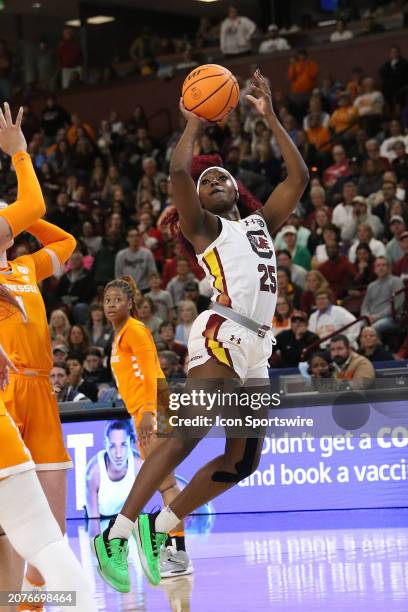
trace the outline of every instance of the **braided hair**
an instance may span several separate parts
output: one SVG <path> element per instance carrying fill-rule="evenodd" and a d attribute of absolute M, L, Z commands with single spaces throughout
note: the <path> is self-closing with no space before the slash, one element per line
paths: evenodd
<path fill-rule="evenodd" d="M 128 298 L 131 302 L 131 306 L 130 315 L 135 318 L 137 318 L 137 311 L 136 296 L 138 288 L 133 278 L 130 276 L 125 275 L 111 281 L 105 286 L 104 293 L 105 294 L 107 290 L 113 288 L 118 289 L 124 293 Z"/>

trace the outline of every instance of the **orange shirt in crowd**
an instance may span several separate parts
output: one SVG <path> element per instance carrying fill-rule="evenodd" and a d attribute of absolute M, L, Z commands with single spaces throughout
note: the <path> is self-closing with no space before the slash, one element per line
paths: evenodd
<path fill-rule="evenodd" d="M 345 107 L 341 107 L 337 109 L 332 113 L 329 124 L 331 128 L 333 128 L 336 133 L 339 133 L 347 129 L 350 125 L 358 116 L 358 110 L 353 106 L 352 105 Z M 358 129 L 357 123 L 351 130 L 354 132 Z"/>
<path fill-rule="evenodd" d="M 78 128 L 75 126 L 70 126 L 67 131 L 67 141 L 71 146 L 75 144 L 78 138 Z M 86 123 L 82 123 L 79 127 L 80 127 L 85 131 L 89 138 L 93 141 L 95 140 L 95 133 L 93 129 L 90 125 Z"/>
<path fill-rule="evenodd" d="M 318 64 L 313 60 L 297 60 L 289 65 L 288 76 L 290 83 L 290 89 L 292 93 L 299 93 L 297 94 L 310 93 L 317 85 Z"/>
<path fill-rule="evenodd" d="M 328 150 L 331 148 L 327 144 L 330 139 L 330 131 L 325 127 L 321 126 L 314 128 L 310 128 L 306 130 L 307 137 L 310 143 L 314 145 L 318 150 Z"/>

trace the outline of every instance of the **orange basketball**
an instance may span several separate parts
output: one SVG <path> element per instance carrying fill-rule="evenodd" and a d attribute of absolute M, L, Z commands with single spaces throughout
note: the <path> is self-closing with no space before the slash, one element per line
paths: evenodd
<path fill-rule="evenodd" d="M 207 64 L 198 67 L 191 71 L 184 81 L 182 89 L 182 95 L 184 107 L 188 110 L 205 119 L 214 122 L 219 121 L 230 112 L 235 109 L 239 99 L 239 87 L 236 78 L 229 70 L 222 66 L 214 64 Z"/>

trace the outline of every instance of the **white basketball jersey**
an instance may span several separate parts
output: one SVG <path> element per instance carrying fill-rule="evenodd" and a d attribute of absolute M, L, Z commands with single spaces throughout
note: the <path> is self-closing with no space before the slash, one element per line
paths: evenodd
<path fill-rule="evenodd" d="M 127 497 L 134 483 L 135 475 L 134 456 L 132 452 L 129 452 L 127 473 L 120 481 L 113 481 L 110 479 L 106 469 L 105 458 L 106 450 L 98 451 L 98 462 L 100 473 L 100 485 L 98 493 L 98 504 L 99 514 L 103 516 L 112 516 L 120 512 Z"/>
<path fill-rule="evenodd" d="M 222 230 L 220 234 L 212 244 L 201 254 L 197 258 L 213 288 L 211 300 L 217 302 L 234 310 L 260 324 L 270 326 L 274 315 L 277 297 L 276 259 L 273 243 L 267 228 L 265 220 L 258 214 L 253 214 L 248 217 L 239 221 L 231 221 L 221 218 Z"/>

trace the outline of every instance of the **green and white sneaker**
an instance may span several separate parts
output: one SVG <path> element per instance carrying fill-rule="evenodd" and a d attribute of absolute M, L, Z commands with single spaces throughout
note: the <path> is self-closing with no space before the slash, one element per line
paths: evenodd
<path fill-rule="evenodd" d="M 94 538 L 93 543 L 94 550 L 98 561 L 98 572 L 103 579 L 116 590 L 120 592 L 127 593 L 131 590 L 127 559 L 128 555 L 128 540 L 119 538 L 109 540 L 108 536 L 110 529 L 114 523 L 114 519 L 110 520 L 108 528 L 99 535 Z"/>
<path fill-rule="evenodd" d="M 160 550 L 167 540 L 167 533 L 156 532 L 155 527 L 155 521 L 159 511 L 152 514 L 140 514 L 135 524 L 134 534 L 142 567 L 147 578 L 152 585 L 158 585 L 160 582 Z"/>

